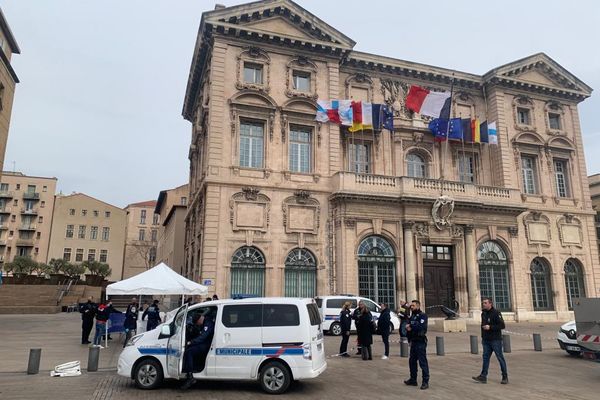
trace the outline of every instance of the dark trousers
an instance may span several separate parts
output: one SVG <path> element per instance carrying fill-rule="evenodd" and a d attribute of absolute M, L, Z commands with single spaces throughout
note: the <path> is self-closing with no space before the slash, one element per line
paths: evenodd
<path fill-rule="evenodd" d="M 361 347 L 361 351 L 362 359 L 365 360 L 372 360 L 372 354 L 371 345 L 364 345 Z"/>
<path fill-rule="evenodd" d="M 150 331 L 154 329 L 159 325 L 159 321 L 158 320 L 154 320 L 148 319 L 147 324 L 146 331 Z"/>
<path fill-rule="evenodd" d="M 89 338 L 91 331 L 93 327 L 93 319 L 85 319 L 83 320 L 82 321 L 82 341 L 81 339 L 82 344 L 85 344 L 89 342 Z"/>
<path fill-rule="evenodd" d="M 342 332 L 342 341 L 340 345 L 340 347 L 339 354 L 343 354 L 347 353 L 347 347 L 349 340 L 350 337 L 349 332 Z"/>
<path fill-rule="evenodd" d="M 507 368 L 506 362 L 503 355 L 503 340 L 482 340 L 483 352 L 483 364 L 481 374 L 482 377 L 487 377 L 489 365 L 492 353 L 495 353 L 500 365 L 502 377 L 508 377 Z"/>
<path fill-rule="evenodd" d="M 410 369 L 410 379 L 416 382 L 418 373 L 417 366 L 417 361 L 422 371 L 423 383 L 429 383 L 429 371 L 427 359 L 426 354 L 427 343 L 422 341 L 412 341 L 410 344 L 409 365 Z"/>
<path fill-rule="evenodd" d="M 206 357 L 208 353 L 209 349 L 206 345 L 193 345 L 186 348 L 184 353 L 183 368 L 182 372 L 190 373 L 191 372 L 202 372 L 205 366 Z"/>
<path fill-rule="evenodd" d="M 384 352 L 385 356 L 389 356 L 389 333 L 382 333 L 381 335 L 383 343 L 384 343 Z"/>

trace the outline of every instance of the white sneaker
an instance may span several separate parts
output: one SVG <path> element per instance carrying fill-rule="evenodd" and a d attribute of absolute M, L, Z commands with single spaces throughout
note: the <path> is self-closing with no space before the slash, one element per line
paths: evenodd
<path fill-rule="evenodd" d="M 96 346 L 101 349 L 104 349 L 105 347 L 101 345 Z"/>
<path fill-rule="evenodd" d="M 388 357 L 384 355 L 384 356 L 381 357 L 382 360 L 386 360 L 390 358 Z"/>

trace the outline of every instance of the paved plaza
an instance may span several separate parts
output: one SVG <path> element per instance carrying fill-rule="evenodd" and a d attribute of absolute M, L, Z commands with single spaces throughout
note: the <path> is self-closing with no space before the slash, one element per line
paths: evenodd
<path fill-rule="evenodd" d="M 377 337 L 374 347 L 374 361 L 363 361 L 356 357 L 345 359 L 330 357 L 327 371 L 319 378 L 294 384 L 282 398 L 333 399 L 348 397 L 358 399 L 389 399 L 410 396 L 426 399 L 558 399 L 597 399 L 600 388 L 600 365 L 569 356 L 559 349 L 554 337 L 559 324 L 511 324 L 506 327 L 512 334 L 512 353 L 506 355 L 510 377 L 510 386 L 501 386 L 497 362 L 492 360 L 488 385 L 482 385 L 472 382 L 470 376 L 478 374 L 482 356 L 469 354 L 469 334 L 478 334 L 478 326 L 469 326 L 469 333 L 430 333 L 429 357 L 431 372 L 431 385 L 427 392 L 402 384 L 408 373 L 408 359 L 399 357 L 399 344 L 393 343 L 391 360 L 380 360 L 383 345 Z M 178 383 L 167 382 L 163 388 L 149 392 L 136 389 L 130 379 L 116 376 L 115 368 L 121 345 L 113 342 L 101 352 L 100 371 L 95 373 L 84 372 L 81 377 L 51 378 L 48 371 L 57 364 L 79 359 L 86 367 L 88 348 L 80 345 L 80 322 L 78 313 L 52 315 L 16 316 L 0 315 L 2 330 L 2 344 L 0 348 L 0 399 L 146 399 L 198 398 L 209 399 L 252 399 L 265 397 L 258 384 L 251 382 L 201 382 L 186 393 L 178 389 Z M 41 371 L 39 375 L 29 376 L 25 374 L 29 348 L 42 347 Z M 542 333 L 544 350 L 536 353 L 529 335 L 534 332 Z M 445 337 L 446 356 L 435 356 L 435 335 Z M 326 337 L 326 350 L 329 356 L 337 352 L 339 338 Z"/>

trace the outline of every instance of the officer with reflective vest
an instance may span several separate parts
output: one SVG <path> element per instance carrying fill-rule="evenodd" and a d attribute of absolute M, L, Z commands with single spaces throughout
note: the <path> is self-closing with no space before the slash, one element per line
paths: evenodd
<path fill-rule="evenodd" d="M 422 384 L 420 388 L 423 390 L 428 389 L 429 377 L 429 369 L 426 354 L 428 317 L 420 308 L 420 302 L 417 300 L 413 300 L 410 306 L 411 314 L 406 328 L 408 339 L 410 346 L 409 362 L 410 372 L 410 378 L 404 381 L 405 384 L 411 386 L 417 386 L 417 361 L 422 371 Z"/>

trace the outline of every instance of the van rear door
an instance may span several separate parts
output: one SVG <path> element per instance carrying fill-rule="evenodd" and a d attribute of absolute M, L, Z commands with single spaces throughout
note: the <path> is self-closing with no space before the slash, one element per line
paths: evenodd
<path fill-rule="evenodd" d="M 321 369 L 326 362 L 323 334 L 321 324 L 321 320 L 318 308 L 315 303 L 308 303 L 306 306 L 308 313 L 310 324 L 310 339 L 311 337 L 310 350 L 313 370 Z"/>

